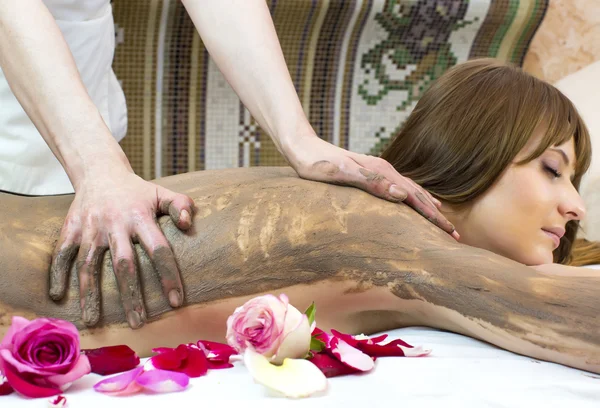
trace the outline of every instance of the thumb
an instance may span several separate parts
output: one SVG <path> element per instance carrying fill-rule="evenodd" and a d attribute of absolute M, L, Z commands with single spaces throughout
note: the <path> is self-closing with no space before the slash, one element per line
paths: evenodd
<path fill-rule="evenodd" d="M 182 230 L 186 230 L 190 228 L 192 224 L 192 218 L 194 211 L 194 203 L 192 199 L 186 195 L 175 193 L 167 189 L 158 186 L 157 191 L 157 196 L 160 210 L 162 214 L 168 214 L 177 227 Z"/>

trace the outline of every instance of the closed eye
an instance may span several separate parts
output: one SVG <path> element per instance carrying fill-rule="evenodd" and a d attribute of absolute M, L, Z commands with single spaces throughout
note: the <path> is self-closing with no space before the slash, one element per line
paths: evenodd
<path fill-rule="evenodd" d="M 544 169 L 549 173 L 555 178 L 559 178 L 563 175 L 558 170 L 550 166 L 546 165 L 544 165 Z"/>

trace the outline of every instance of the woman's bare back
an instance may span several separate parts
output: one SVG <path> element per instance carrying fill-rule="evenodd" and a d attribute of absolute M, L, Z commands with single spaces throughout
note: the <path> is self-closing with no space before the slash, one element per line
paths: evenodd
<path fill-rule="evenodd" d="M 196 207 L 193 227 L 185 233 L 178 230 L 167 216 L 158 220 L 173 250 L 182 275 L 185 294 L 185 306 L 174 310 L 169 307 L 149 259 L 137 245 L 138 265 L 149 323 L 135 331 L 128 328 L 107 253 L 101 276 L 101 319 L 93 330 L 82 326 L 77 277 L 72 269 L 69 292 L 59 304 L 48 297 L 48 272 L 51 255 L 73 196 L 33 198 L 10 195 L 0 195 L 0 267 L 4 277 L 0 285 L 0 337 L 6 331 L 12 315 L 60 317 L 78 324 L 85 347 L 127 343 L 144 355 L 151 347 L 173 345 L 202 338 L 223 341 L 226 317 L 245 300 L 262 293 L 287 293 L 292 303 L 302 309 L 314 300 L 318 306 L 319 327 L 366 333 L 416 324 L 442 328 L 479 338 L 516 352 L 593 371 L 600 371 L 600 303 L 597 299 L 600 278 L 555 276 L 541 273 L 486 251 L 461 245 L 407 206 L 383 201 L 357 189 L 302 180 L 289 168 L 255 168 L 198 172 L 160 179 L 156 183 L 193 197 Z"/>

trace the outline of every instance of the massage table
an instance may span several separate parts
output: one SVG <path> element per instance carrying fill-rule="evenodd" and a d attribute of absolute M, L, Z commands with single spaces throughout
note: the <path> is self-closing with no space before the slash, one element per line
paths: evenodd
<path fill-rule="evenodd" d="M 151 406 L 176 407 L 217 407 L 226 406 L 261 407 L 370 407 L 453 407 L 536 408 L 567 407 L 571 408 L 600 407 L 600 375 L 515 354 L 465 336 L 426 327 L 410 327 L 388 331 L 389 339 L 400 338 L 412 345 L 420 345 L 433 350 L 428 357 L 390 357 L 377 359 L 374 370 L 369 373 L 330 378 L 328 388 L 324 393 L 304 399 L 293 400 L 272 394 L 263 386 L 255 383 L 241 361 L 235 361 L 233 368 L 222 370 L 209 370 L 206 376 L 191 379 L 188 388 L 182 392 L 162 394 L 138 394 L 127 397 L 108 396 L 94 391 L 92 386 L 103 377 L 91 373 L 75 382 L 66 393 L 68 408 L 118 408 Z M 27 399 L 14 394 L 0 398 L 0 407 L 21 408 L 48 407 L 47 399 Z M 600 264 L 591 267 L 600 271 Z"/>

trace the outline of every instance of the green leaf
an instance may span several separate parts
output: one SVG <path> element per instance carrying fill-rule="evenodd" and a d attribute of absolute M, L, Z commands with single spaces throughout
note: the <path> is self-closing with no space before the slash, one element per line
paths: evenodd
<path fill-rule="evenodd" d="M 313 302 L 304 313 L 308 318 L 309 324 L 310 326 L 314 322 L 316 313 L 316 306 L 314 302 Z"/>
<path fill-rule="evenodd" d="M 325 343 L 317 338 L 315 337 L 311 337 L 310 347 L 310 351 L 312 351 L 321 352 L 325 347 Z"/>

